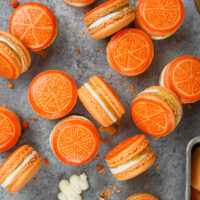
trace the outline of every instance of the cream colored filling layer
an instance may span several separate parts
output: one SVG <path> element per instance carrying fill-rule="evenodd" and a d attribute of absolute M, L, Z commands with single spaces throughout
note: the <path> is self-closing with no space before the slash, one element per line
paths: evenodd
<path fill-rule="evenodd" d="M 153 39 L 156 40 L 160 40 L 168 38 L 170 35 L 166 35 L 168 36 L 149 36 Z"/>
<path fill-rule="evenodd" d="M 164 87 L 165 87 L 164 82 L 164 75 L 166 68 L 166 67 L 162 70 L 160 80 L 160 85 Z"/>
<path fill-rule="evenodd" d="M 69 1 L 67 1 L 68 4 L 72 6 L 82 7 L 88 5 L 88 3 L 73 3 Z"/>
<path fill-rule="evenodd" d="M 114 123 L 118 120 L 117 119 L 109 110 L 101 99 L 98 95 L 92 88 L 88 83 L 85 83 L 84 85 L 85 87 L 92 95 L 102 107 L 108 115 L 112 120 Z"/>
<path fill-rule="evenodd" d="M 23 59 L 23 58 L 20 53 L 13 44 L 4 38 L 2 37 L 0 37 L 0 41 L 1 41 L 5 43 L 17 53 L 17 55 L 19 55 L 23 69 L 22 71 L 26 70 L 25 69 L 25 63 Z"/>
<path fill-rule="evenodd" d="M 30 154 L 29 154 L 23 162 L 9 175 L 1 185 L 1 186 L 5 188 L 11 183 L 14 178 L 23 167 L 27 164 L 34 158 L 37 153 L 38 152 L 34 151 Z"/>
<path fill-rule="evenodd" d="M 133 160 L 129 162 L 119 166 L 115 168 L 110 168 L 110 169 L 113 174 L 117 174 L 122 172 L 133 166 L 137 164 L 146 157 L 149 153 L 146 153 L 144 154 L 139 158 L 135 160 Z"/>
<path fill-rule="evenodd" d="M 94 22 L 89 26 L 88 25 L 88 29 L 92 29 L 96 27 L 110 19 L 114 17 L 122 12 L 123 12 L 129 9 L 128 5 L 127 7 L 126 7 L 123 9 L 122 10 L 111 13 L 101 18 Z"/>

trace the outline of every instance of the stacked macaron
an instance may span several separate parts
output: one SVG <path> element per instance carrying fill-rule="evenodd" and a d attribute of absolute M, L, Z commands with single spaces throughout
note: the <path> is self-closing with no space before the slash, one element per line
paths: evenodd
<path fill-rule="evenodd" d="M 0 76 L 1 76 L 8 79 L 15 79 L 19 77 L 19 75 L 27 71 L 31 63 L 31 58 L 29 52 L 25 46 L 21 41 L 11 34 L 5 31 L 0 31 Z"/>
<path fill-rule="evenodd" d="M 27 145 L 23 145 L 11 154 L 4 162 L 1 166 L 0 169 L 0 182 L 1 186 L 11 193 L 14 193 L 18 191 L 24 187 L 35 175 L 39 170 L 42 164 L 43 160 L 37 151 L 36 151 L 31 147 Z"/>
<path fill-rule="evenodd" d="M 136 96 L 132 103 L 131 108 L 131 113 L 132 119 L 135 125 L 142 131 L 147 134 L 154 136 L 164 136 L 168 134 L 174 130 L 180 121 L 182 116 L 182 105 L 177 95 L 167 88 L 159 86 L 153 86 L 146 89 L 142 92 Z"/>
<path fill-rule="evenodd" d="M 155 154 L 153 150 L 151 148 L 148 141 L 144 135 L 137 135 L 127 139 L 115 147 L 106 155 L 105 159 L 112 173 L 115 177 L 117 180 L 122 181 L 130 179 L 137 176 L 145 171 L 150 167 L 151 167 L 155 160 Z"/>
<path fill-rule="evenodd" d="M 102 126 L 107 127 L 118 121 L 122 116 L 125 112 L 125 109 L 122 103 L 117 95 L 107 82 L 106 82 L 99 76 L 95 76 L 90 78 L 88 82 L 83 85 L 78 91 L 78 94 L 79 98 L 85 107 L 88 111 L 94 118 L 98 122 L 102 125 Z"/>

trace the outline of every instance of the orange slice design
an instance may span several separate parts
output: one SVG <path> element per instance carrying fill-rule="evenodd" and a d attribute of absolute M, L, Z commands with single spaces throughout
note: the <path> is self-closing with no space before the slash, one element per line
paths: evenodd
<path fill-rule="evenodd" d="M 180 20 L 181 12 L 181 10 L 179 0 L 146 0 L 145 2 L 143 14 L 145 22 L 148 24 L 153 28 L 163 30 L 169 29 L 178 24 Z"/>
<path fill-rule="evenodd" d="M 183 95 L 188 96 L 199 96 L 200 99 L 200 63 L 196 61 L 188 60 L 184 60 L 184 61 L 177 65 L 174 69 L 173 73 L 174 81 L 174 85 L 176 89 L 176 90 L 180 91 Z"/>
<path fill-rule="evenodd" d="M 84 161 L 88 159 L 95 150 L 96 146 L 96 142 L 92 133 L 88 129 L 83 126 L 79 125 L 68 127 L 67 127 L 61 131 L 57 142 L 58 150 L 62 156 L 67 158 L 68 161 L 72 163 L 76 163 L 78 161 L 79 163 Z"/>
<path fill-rule="evenodd" d="M 133 70 L 140 67 L 146 60 L 147 56 L 148 58 L 149 50 L 149 46 L 147 42 L 147 41 L 144 40 L 144 38 L 137 34 L 133 33 L 127 33 L 121 38 L 119 40 L 114 50 L 114 59 L 117 64 L 118 65 L 125 71 L 129 70 Z"/>
<path fill-rule="evenodd" d="M 72 88 L 70 83 L 66 78 L 59 74 L 50 74 L 39 78 L 33 86 L 33 88 L 32 88 L 34 100 L 39 109 L 40 109 L 48 113 L 53 113 L 61 111 L 65 109 L 69 104 L 72 97 Z"/>
<path fill-rule="evenodd" d="M 7 145 L 13 138 L 15 134 L 15 129 L 13 125 L 8 118 L 4 115 L 0 114 L 0 146 L 1 148 Z"/>
<path fill-rule="evenodd" d="M 40 4 L 34 3 L 28 3 L 26 4 L 22 4 L 21 8 L 17 9 L 16 11 L 11 18 L 10 25 L 10 32 L 20 39 L 30 50 L 38 50 L 46 46 L 48 46 L 53 38 L 55 33 L 56 25 L 55 18 L 51 12 L 48 8 Z"/>
<path fill-rule="evenodd" d="M 141 103 L 137 103 L 133 108 L 132 115 L 133 120 L 138 128 L 144 132 L 151 135 L 160 135 L 166 132 L 167 126 L 168 128 L 168 123 L 165 111 L 157 104 L 156 103 L 142 102 Z"/>

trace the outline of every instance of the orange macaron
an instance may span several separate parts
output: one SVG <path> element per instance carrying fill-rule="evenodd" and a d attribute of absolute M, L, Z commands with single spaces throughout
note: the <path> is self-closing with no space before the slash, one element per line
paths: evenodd
<path fill-rule="evenodd" d="M 108 83 L 103 80 L 104 79 L 99 76 L 94 76 L 90 78 L 88 82 L 83 85 L 78 91 L 78 94 L 79 98 L 85 107 L 88 111 L 98 123 L 100 123 L 102 126 L 107 127 L 118 121 L 122 116 L 125 112 L 125 109 L 122 103 L 117 95 L 114 90 L 110 87 Z"/>
<path fill-rule="evenodd" d="M 107 46 L 106 51 L 107 55 L 107 59 L 111 67 L 118 72 L 123 75 L 130 76 L 135 76 L 142 73 L 148 68 L 152 61 L 154 54 L 154 49 L 153 44 L 151 40 L 147 34 L 142 31 L 138 29 L 132 28 L 129 28 L 122 30 L 111 37 L 111 39 Z"/>
<path fill-rule="evenodd" d="M 35 175 L 39 170 L 43 162 L 43 160 L 37 151 L 35 151 L 33 147 L 31 147 L 28 145 L 23 145 L 12 153 L 4 162 L 1 166 L 0 169 L 0 183 L 2 187 L 4 187 L 7 191 L 11 193 L 15 193 L 24 187 Z"/>
<path fill-rule="evenodd" d="M 115 177 L 117 180 L 122 181 L 130 179 L 137 176 L 145 171 L 149 168 L 151 167 L 155 160 L 156 159 L 154 151 L 150 148 L 149 142 L 144 135 L 137 135 L 127 139 L 115 147 L 106 155 L 105 159 L 112 173 Z"/>
<path fill-rule="evenodd" d="M 77 88 L 75 83 L 71 76 L 66 73 L 62 71 L 56 70 L 48 70 L 39 74 L 32 80 L 28 90 L 28 96 L 29 102 L 33 110 L 39 115 L 45 118 L 52 119 L 56 119 L 61 118 L 68 114 L 73 108 L 77 100 Z"/>
<path fill-rule="evenodd" d="M 21 135 L 21 123 L 19 118 L 14 112 L 9 109 L 2 107 L 0 107 L 0 125 L 1 123 L 0 130 L 0 152 L 3 152 L 8 150 L 14 146 L 18 141 Z"/>
<path fill-rule="evenodd" d="M 9 31 L 18 38 L 26 45 L 29 50 L 34 51 L 38 51 L 46 48 L 52 44 L 56 38 L 57 34 L 57 25 L 56 18 L 53 13 L 49 8 L 42 4 L 34 2 L 28 2 L 30 3 L 25 3 L 20 5 L 20 6 L 15 9 L 10 18 L 9 25 Z"/>
<path fill-rule="evenodd" d="M 131 113 L 132 119 L 137 128 L 138 128 L 143 132 L 150 135 L 159 137 L 164 136 L 168 134 L 174 130 L 180 121 L 182 117 L 183 110 L 182 109 L 182 105 L 177 95 L 167 88 L 159 86 L 153 86 L 146 89 L 142 92 L 136 96 L 132 103 L 131 108 Z"/>
<path fill-rule="evenodd" d="M 139 193 L 132 195 L 125 200 L 158 200 L 158 198 L 150 194 L 144 193 Z"/>
<path fill-rule="evenodd" d="M 55 127 L 51 133 L 50 138 L 50 142 L 51 148 L 54 153 L 57 157 L 58 159 L 67 164 L 72 165 L 81 165 L 86 163 L 90 161 L 96 154 L 98 150 L 99 144 L 99 136 L 98 132 L 96 128 L 92 122 L 86 118 L 82 116 L 72 115 L 60 121 Z"/>
<path fill-rule="evenodd" d="M 161 0 L 157 1 L 153 0 L 139 0 L 136 4 L 136 16 L 135 25 L 139 28 L 146 32 L 152 39 L 157 40 L 165 39 L 166 38 L 173 34 L 179 29 L 183 22 L 184 18 L 184 8 L 183 4 L 181 0 Z"/>
<path fill-rule="evenodd" d="M 173 60 L 168 64 L 166 66 L 162 71 L 159 79 L 159 83 L 161 86 L 169 88 L 178 95 L 180 99 L 183 104 L 188 103 L 194 103 L 200 100 L 200 82 L 199 78 L 200 70 L 200 59 L 196 57 L 188 55 L 184 55 L 177 58 Z"/>
<path fill-rule="evenodd" d="M 22 42 L 17 38 L 8 32 L 1 30 L 0 31 L 0 76 L 1 76 L 8 79 L 15 79 L 19 77 L 19 75 L 27 71 L 31 63 L 31 59 L 30 54 L 28 50 Z"/>
<path fill-rule="evenodd" d="M 90 5 L 96 1 L 94 0 L 64 0 L 64 2 L 73 7 L 85 7 Z"/>
<path fill-rule="evenodd" d="M 134 9 L 130 8 L 129 5 L 129 0 L 109 0 L 87 13 L 84 18 L 84 21 L 88 31 L 92 38 L 96 40 L 105 38 L 115 33 L 123 28 L 133 21 L 135 18 L 135 13 Z"/>

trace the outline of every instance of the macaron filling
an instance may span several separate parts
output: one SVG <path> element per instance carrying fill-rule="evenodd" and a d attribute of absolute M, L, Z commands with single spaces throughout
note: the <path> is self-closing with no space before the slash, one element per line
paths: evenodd
<path fill-rule="evenodd" d="M 151 147 L 148 145 L 144 150 L 136 155 L 135 155 L 128 161 L 127 162 L 120 165 L 114 168 L 110 168 L 110 169 L 113 174 L 117 174 L 122 172 L 130 168 L 131 167 L 132 167 L 142 161 L 151 151 Z"/>
<path fill-rule="evenodd" d="M 4 43 L 10 47 L 19 57 L 23 68 L 23 72 L 24 71 L 26 67 L 25 64 L 24 60 L 22 56 L 15 46 L 9 41 L 2 37 L 0 37 L 0 41 Z"/>
<path fill-rule="evenodd" d="M 5 179 L 1 185 L 2 187 L 6 188 L 12 181 L 22 168 L 26 165 L 34 158 L 37 153 L 36 151 L 32 151 L 24 160 L 9 176 Z"/>
<path fill-rule="evenodd" d="M 109 104 L 103 96 L 104 95 L 101 95 L 93 84 L 89 81 L 89 82 L 84 84 L 85 87 L 97 101 L 102 107 L 104 110 L 108 115 L 114 123 L 116 122 L 118 118 L 117 119 L 117 115 Z"/>
<path fill-rule="evenodd" d="M 88 29 L 92 29 L 95 28 L 100 25 L 114 17 L 122 13 L 123 12 L 128 10 L 130 8 L 128 7 L 130 6 L 126 5 L 124 6 L 123 6 L 115 10 L 111 13 L 109 13 L 109 14 L 102 17 L 95 21 L 90 25 L 89 24 Z"/>
<path fill-rule="evenodd" d="M 178 106 L 171 96 L 157 89 L 148 89 L 142 92 L 143 93 L 150 92 L 159 94 L 159 95 L 163 97 L 171 103 L 176 110 L 178 117 L 178 124 L 181 119 L 181 114 L 179 110 Z"/>
<path fill-rule="evenodd" d="M 170 35 L 162 36 L 153 36 L 151 35 L 150 37 L 155 40 L 160 40 L 168 38 Z"/>

